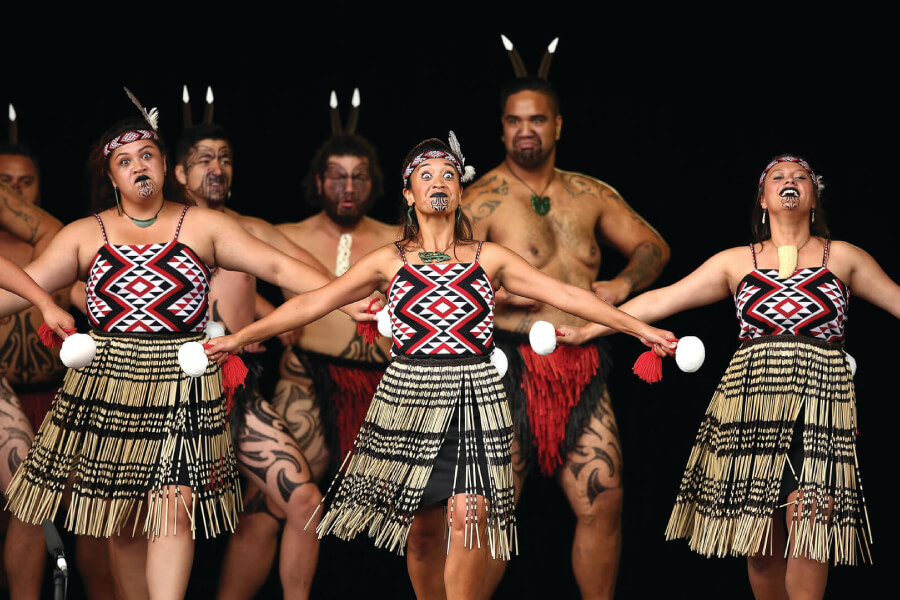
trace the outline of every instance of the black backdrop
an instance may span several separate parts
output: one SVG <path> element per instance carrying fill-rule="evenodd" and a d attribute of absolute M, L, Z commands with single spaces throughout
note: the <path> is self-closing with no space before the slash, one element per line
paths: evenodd
<path fill-rule="evenodd" d="M 0 102 L 15 102 L 21 139 L 35 149 L 41 161 L 44 206 L 67 222 L 87 214 L 84 165 L 90 146 L 111 121 L 134 114 L 120 87 L 127 84 L 146 105 L 161 107 L 161 130 L 171 146 L 181 130 L 181 87 L 188 83 L 199 120 L 205 86 L 214 86 L 216 120 L 232 132 L 236 159 L 233 208 L 279 223 L 309 216 L 300 185 L 313 151 L 329 133 L 327 102 L 330 90 L 336 89 L 345 115 L 354 85 L 362 90 L 360 132 L 376 143 L 387 178 L 386 194 L 372 214 L 395 222 L 400 204 L 399 162 L 414 142 L 455 129 L 470 164 L 484 172 L 502 160 L 497 92 L 512 72 L 498 34 L 511 36 L 528 66 L 534 70 L 550 38 L 562 36 L 550 77 L 561 93 L 564 124 L 557 165 L 608 180 L 672 244 L 673 257 L 658 283 L 675 282 L 716 251 L 749 241 L 748 211 L 759 172 L 773 154 L 789 151 L 806 155 L 829 186 L 825 194 L 833 236 L 864 246 L 894 279 L 900 279 L 895 230 L 896 111 L 891 90 L 890 39 L 878 33 L 879 14 L 866 15 L 876 27 L 863 30 L 850 21 L 813 24 L 808 15 L 776 8 L 763 12 L 725 18 L 699 14 L 625 14 L 554 5 L 580 26 L 560 27 L 546 6 L 509 5 L 499 8 L 472 7 L 411 5 L 400 9 L 362 10 L 338 1 L 330 8 L 294 15 L 263 5 L 206 28 L 203 14 L 186 26 L 149 26 L 152 35 L 108 28 L 47 34 L 43 46 L 11 45 L 6 54 L 7 77 L 0 82 Z M 610 381 L 626 454 L 624 540 L 618 597 L 750 598 L 743 559 L 705 559 L 689 552 L 684 542 L 664 543 L 663 530 L 699 419 L 736 343 L 733 306 L 722 303 L 669 319 L 664 325 L 680 335 L 695 334 L 706 342 L 707 362 L 696 375 L 681 374 L 670 361 L 662 383 L 647 387 L 628 372 L 640 348 L 630 339 L 613 340 L 617 368 Z M 859 453 L 875 538 L 875 566 L 832 569 L 828 598 L 884 595 L 899 529 L 890 502 L 895 386 L 897 320 L 865 302 L 852 300 L 847 347 L 858 359 Z M 573 517 L 552 481 L 530 480 L 519 511 L 521 546 L 497 597 L 578 597 L 568 563 Z M 392 597 L 412 597 L 403 560 L 367 544 L 324 541 L 314 592 L 320 598 L 364 596 L 379 588 Z M 222 542 L 199 542 L 190 597 L 212 596 Z M 601 276 L 612 276 L 625 263 L 609 251 Z M 277 577 L 272 578 L 262 597 L 278 595 Z"/>

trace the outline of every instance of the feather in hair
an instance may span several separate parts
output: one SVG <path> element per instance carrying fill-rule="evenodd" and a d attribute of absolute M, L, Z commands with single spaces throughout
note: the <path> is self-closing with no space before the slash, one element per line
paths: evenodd
<path fill-rule="evenodd" d="M 149 112 L 142 106 L 140 102 L 130 90 L 126 87 L 123 87 L 127 95 L 139 110 L 147 122 L 154 131 L 158 130 L 159 113 L 158 108 L 152 108 Z"/>
<path fill-rule="evenodd" d="M 457 155 L 461 162 L 465 164 L 465 159 L 463 154 L 462 154 L 459 142 L 454 132 L 451 130 L 449 133 L 449 145 L 454 154 Z"/>

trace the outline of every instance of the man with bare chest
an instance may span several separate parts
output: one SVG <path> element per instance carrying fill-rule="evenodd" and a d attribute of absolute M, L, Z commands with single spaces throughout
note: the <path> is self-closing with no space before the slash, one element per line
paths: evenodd
<path fill-rule="evenodd" d="M 313 528 L 303 529 L 322 497 L 313 480 L 310 467 L 287 427 L 259 392 L 252 353 L 259 347 L 246 350 L 243 357 L 251 371 L 243 388 L 236 391 L 231 411 L 231 426 L 239 469 L 251 484 L 245 497 L 250 498 L 261 492 L 285 519 L 281 543 L 280 576 L 286 598 L 307 598 L 318 559 L 318 540 Z M 270 224 L 260 219 L 241 215 L 223 206 L 230 195 L 233 170 L 232 148 L 227 132 L 215 123 L 194 126 L 184 132 L 176 148 L 175 177 L 187 198 L 202 207 L 222 211 L 238 220 L 249 233 L 290 256 L 324 271 L 314 258 L 290 242 Z M 277 537 L 277 528 L 268 555 L 256 551 L 252 534 L 245 531 L 243 516 L 227 550 L 219 585 L 218 598 L 252 598 L 264 582 L 272 565 Z M 252 276 L 219 268 L 214 272 L 209 291 L 210 317 L 230 332 L 237 331 L 256 319 L 256 281 Z"/>
<path fill-rule="evenodd" d="M 544 272 L 563 281 L 591 290 L 611 304 L 617 304 L 656 279 L 669 257 L 669 248 L 657 232 L 627 205 L 614 188 L 595 178 L 555 168 L 555 152 L 562 126 L 557 95 L 546 79 L 524 76 L 513 81 L 501 95 L 503 138 L 507 158 L 466 190 L 463 202 L 476 227 L 476 237 L 508 246 Z M 577 518 L 572 554 L 573 569 L 583 598 L 612 598 L 621 546 L 622 468 L 621 445 L 605 382 L 609 361 L 603 345 L 561 346 L 550 356 L 538 356 L 529 348 L 527 335 L 532 324 L 541 319 L 565 329 L 582 325 L 583 321 L 545 305 L 537 305 L 502 293 L 495 314 L 495 340 L 510 359 L 509 375 L 504 379 L 517 432 L 513 455 L 517 499 L 525 477 L 536 462 L 543 475 L 557 478 Z M 601 261 L 600 239 L 629 259 L 625 269 L 610 281 L 596 281 Z M 502 577 L 504 563 L 494 560 L 487 575 L 485 597 L 489 597 Z"/>
<path fill-rule="evenodd" d="M 358 335 L 356 324 L 342 313 L 335 312 L 299 330 L 292 347 L 285 352 L 281 366 L 281 377 L 272 403 L 291 428 L 309 460 L 317 480 L 343 460 L 361 426 L 373 394 L 389 359 L 390 338 L 381 337 L 373 344 L 368 344 Z M 374 147 L 360 135 L 333 135 L 316 151 L 305 182 L 307 202 L 322 209 L 317 214 L 303 221 L 278 225 L 278 229 L 292 241 L 306 249 L 339 276 L 364 255 L 397 239 L 398 228 L 367 217 L 366 212 L 383 193 L 383 178 Z"/>

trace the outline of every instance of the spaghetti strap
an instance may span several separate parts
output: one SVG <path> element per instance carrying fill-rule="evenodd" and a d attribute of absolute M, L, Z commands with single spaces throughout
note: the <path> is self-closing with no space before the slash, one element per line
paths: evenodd
<path fill-rule="evenodd" d="M 754 245 L 754 243 L 750 243 L 750 248 L 752 256 L 753 263 L 754 269 L 755 271 L 757 268 L 757 263 Z"/>
<path fill-rule="evenodd" d="M 475 260 L 476 264 L 479 260 L 480 254 L 482 248 L 483 240 L 478 242 L 478 247 L 476 253 Z"/>
<path fill-rule="evenodd" d="M 830 239 L 826 239 L 824 244 L 824 248 L 823 257 L 822 267 L 826 267 L 827 265 L 828 258 L 830 246 Z"/>
<path fill-rule="evenodd" d="M 98 222 L 101 230 L 102 236 L 103 234 L 104 243 L 109 244 L 108 240 L 104 225 L 100 216 L 99 213 L 94 213 L 94 215 Z"/>
<path fill-rule="evenodd" d="M 175 231 L 174 240 L 177 241 L 183 221 L 185 215 L 187 211 L 190 206 L 189 205 L 185 205 Z"/>
<path fill-rule="evenodd" d="M 395 241 L 394 243 L 397 248 L 404 265 L 408 265 L 407 258 L 406 260 L 405 254 L 401 246 L 399 241 Z"/>

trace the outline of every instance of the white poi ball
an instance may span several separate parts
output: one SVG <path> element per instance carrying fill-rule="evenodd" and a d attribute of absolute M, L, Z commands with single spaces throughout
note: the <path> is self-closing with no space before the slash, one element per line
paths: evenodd
<path fill-rule="evenodd" d="M 205 327 L 205 331 L 210 339 L 221 337 L 225 335 L 225 330 L 223 326 L 219 323 L 210 319 Z"/>
<path fill-rule="evenodd" d="M 705 359 L 705 348 L 703 343 L 697 336 L 684 336 L 678 340 L 675 356 L 676 363 L 681 370 L 685 372 L 692 373 L 698 370 L 702 365 Z"/>
<path fill-rule="evenodd" d="M 63 364 L 69 368 L 78 369 L 87 366 L 93 360 L 97 349 L 94 341 L 89 334 L 76 333 L 69 336 L 64 340 L 60 349 L 60 359 Z"/>
<path fill-rule="evenodd" d="M 178 352 L 178 361 L 183 371 L 188 375 L 192 377 L 198 377 L 206 371 L 209 361 L 202 344 L 198 342 L 193 341 L 182 344 Z"/>
<path fill-rule="evenodd" d="M 490 356 L 491 363 L 496 367 L 500 378 L 504 377 L 508 369 L 508 358 L 503 350 L 497 347 L 495 347 Z"/>
<path fill-rule="evenodd" d="M 554 325 L 546 321 L 537 321 L 532 326 L 529 333 L 529 338 L 530 344 L 535 353 L 539 355 L 549 355 L 554 351 L 557 345 L 556 331 Z"/>
<path fill-rule="evenodd" d="M 376 313 L 376 319 L 378 332 L 383 336 L 388 338 L 392 338 L 392 333 L 390 316 L 388 308 L 385 307 Z"/>
<path fill-rule="evenodd" d="M 851 368 L 851 374 L 854 378 L 857 371 L 857 362 L 853 356 L 848 352 L 845 351 L 846 358 Z"/>

